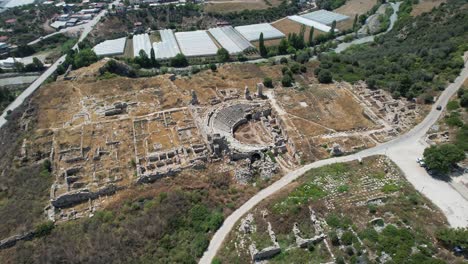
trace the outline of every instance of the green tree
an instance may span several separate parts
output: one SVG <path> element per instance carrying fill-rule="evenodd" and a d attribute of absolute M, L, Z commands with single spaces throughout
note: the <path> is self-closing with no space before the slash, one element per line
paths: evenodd
<path fill-rule="evenodd" d="M 65 69 L 64 65 L 60 64 L 60 66 L 59 64 L 56 71 L 58 75 L 63 75 L 66 71 L 66 67 Z"/>
<path fill-rule="evenodd" d="M 319 71 L 318 76 L 318 81 L 321 83 L 331 83 L 333 79 L 332 74 L 328 69 L 323 69 Z"/>
<path fill-rule="evenodd" d="M 93 63 L 98 61 L 98 58 L 94 51 L 89 48 L 85 49 L 80 50 L 77 54 L 76 52 L 73 59 L 73 67 L 76 69 L 88 66 L 92 64 Z"/>
<path fill-rule="evenodd" d="M 42 70 L 44 69 L 44 65 L 43 64 L 37 57 L 33 57 L 33 61 L 32 63 L 35 67 L 38 70 Z"/>
<path fill-rule="evenodd" d="M 212 72 L 213 70 L 213 72 L 217 71 L 217 67 L 216 64 L 212 63 L 209 65 L 209 66 Z"/>
<path fill-rule="evenodd" d="M 354 30 L 352 31 L 356 31 L 357 29 L 358 18 L 358 14 L 356 14 L 354 18 L 353 25 L 352 29 Z"/>
<path fill-rule="evenodd" d="M 332 24 L 331 25 L 330 32 L 329 32 L 332 37 L 335 35 L 336 24 L 336 20 L 333 20 Z"/>
<path fill-rule="evenodd" d="M 273 88 L 273 83 L 271 78 L 269 77 L 265 77 L 263 80 L 263 82 L 264 86 L 269 88 Z"/>
<path fill-rule="evenodd" d="M 287 50 L 289 46 L 289 44 L 286 38 L 283 38 L 280 42 L 279 46 L 278 47 L 278 54 L 282 55 L 287 54 Z"/>
<path fill-rule="evenodd" d="M 151 64 L 153 67 L 157 67 L 159 66 L 155 56 L 155 53 L 154 48 L 151 48 L 150 55 Z"/>
<path fill-rule="evenodd" d="M 468 93 L 465 93 L 461 96 L 460 101 L 460 105 L 465 108 L 468 108 Z"/>
<path fill-rule="evenodd" d="M 170 65 L 173 67 L 184 67 L 188 66 L 188 61 L 184 54 L 178 53 L 175 57 L 170 60 Z"/>
<path fill-rule="evenodd" d="M 293 81 L 290 75 L 289 74 L 285 74 L 282 79 L 281 82 L 284 87 L 291 87 L 292 85 L 292 81 Z"/>
<path fill-rule="evenodd" d="M 439 172 L 445 173 L 449 172 L 451 167 L 457 163 L 465 158 L 465 152 L 459 148 L 455 145 L 451 144 L 444 144 L 437 146 L 432 146 L 424 150 L 424 159 L 426 164 L 429 169 L 435 170 Z"/>
<path fill-rule="evenodd" d="M 230 56 L 228 51 L 224 48 L 220 48 L 219 50 L 218 48 L 217 55 L 217 60 L 222 63 L 227 62 L 230 60 Z"/>
<path fill-rule="evenodd" d="M 36 226 L 34 232 L 34 236 L 37 237 L 42 237 L 50 234 L 54 228 L 55 227 L 53 222 L 51 221 L 47 221 Z"/>
<path fill-rule="evenodd" d="M 314 34 L 314 29 L 315 31 L 314 27 L 311 27 L 309 33 L 309 37 L 308 44 L 309 46 L 313 46 L 314 42 L 313 44 L 314 40 L 313 36 Z"/>
<path fill-rule="evenodd" d="M 456 246 L 460 246 L 464 248 L 468 248 L 468 228 L 442 228 L 442 229 L 436 231 L 436 238 L 444 244 L 444 246 L 451 249 Z"/>
<path fill-rule="evenodd" d="M 268 53 L 268 52 L 265 46 L 264 42 L 264 38 L 263 33 L 260 34 L 259 43 L 259 50 L 260 54 L 262 57 L 266 57 Z"/>

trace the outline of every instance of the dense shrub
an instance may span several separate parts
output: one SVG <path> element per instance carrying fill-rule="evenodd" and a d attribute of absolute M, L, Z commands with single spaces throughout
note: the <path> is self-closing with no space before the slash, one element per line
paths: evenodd
<path fill-rule="evenodd" d="M 437 91 L 444 88 L 446 84 L 454 79 L 463 65 L 462 52 L 467 49 L 468 35 L 463 21 L 468 21 L 468 14 L 462 7 L 467 2 L 462 0 L 452 0 L 430 12 L 416 17 L 408 16 L 396 23 L 392 31 L 376 39 L 375 43 L 355 46 L 338 55 L 332 54 L 320 56 L 321 68 L 331 70 L 334 79 L 341 79 L 352 82 L 365 79 L 370 85 L 388 90 L 396 96 L 403 96 L 409 98 L 413 98 L 432 90 Z"/>
<path fill-rule="evenodd" d="M 264 86 L 269 88 L 273 88 L 273 82 L 271 78 L 269 77 L 265 77 L 263 80 L 263 82 Z"/>

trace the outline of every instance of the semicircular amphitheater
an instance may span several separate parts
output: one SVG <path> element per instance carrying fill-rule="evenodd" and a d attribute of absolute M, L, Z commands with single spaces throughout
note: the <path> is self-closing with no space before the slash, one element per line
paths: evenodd
<path fill-rule="evenodd" d="M 206 136 L 215 155 L 222 156 L 228 154 L 234 160 L 247 158 L 254 159 L 267 151 L 274 153 L 280 153 L 287 150 L 282 132 L 275 115 L 270 105 L 267 100 L 250 100 L 250 96 L 247 95 L 245 100 L 240 99 L 223 102 L 212 107 L 206 114 L 204 121 Z M 256 96 L 259 99 L 263 97 L 260 87 L 259 92 Z"/>

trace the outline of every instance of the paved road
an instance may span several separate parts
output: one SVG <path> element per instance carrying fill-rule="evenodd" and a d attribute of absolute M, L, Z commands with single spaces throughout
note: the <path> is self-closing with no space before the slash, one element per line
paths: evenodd
<path fill-rule="evenodd" d="M 336 53 L 340 53 L 348 48 L 352 45 L 357 44 L 361 44 L 365 43 L 372 42 L 374 41 L 375 37 L 380 35 L 385 34 L 392 30 L 396 21 L 397 21 L 399 8 L 402 2 L 399 2 L 395 3 L 390 3 L 390 4 L 393 9 L 393 13 L 390 17 L 390 24 L 386 31 L 379 34 L 375 35 L 368 36 L 353 40 L 354 41 L 340 43 L 335 50 Z"/>
<path fill-rule="evenodd" d="M 65 55 L 61 57 L 50 67 L 35 81 L 25 90 L 5 109 L 3 113 L 0 117 L 0 129 L 7 122 L 6 118 L 6 114 L 8 110 L 12 111 L 18 107 L 36 90 L 56 71 L 57 67 L 65 61 Z M 83 29 L 82 33 L 77 43 L 73 48 L 74 49 L 78 48 L 78 43 L 84 40 L 94 27 L 107 12 L 107 10 L 103 10 L 102 12 L 98 14 L 95 18 L 86 24 L 82 25 Z M 110 8 L 113 4 L 117 5 L 121 0 L 116 0 L 109 6 Z"/>
<path fill-rule="evenodd" d="M 445 89 L 436 102 L 430 112 L 423 121 L 407 133 L 393 140 L 362 151 L 352 155 L 337 158 L 333 158 L 322 160 L 309 164 L 289 173 L 268 187 L 262 190 L 227 217 L 220 229 L 214 235 L 207 250 L 204 254 L 199 263 L 205 264 L 209 264 L 216 254 L 218 250 L 229 233 L 239 219 L 263 200 L 281 189 L 311 169 L 339 162 L 346 162 L 378 154 L 386 155 L 395 162 L 403 172 L 410 183 L 414 185 L 417 190 L 421 192 L 443 211 L 450 225 L 455 227 L 468 226 L 468 202 L 454 189 L 447 182 L 436 180 L 429 175 L 424 169 L 420 168 L 416 162 L 416 158 L 422 156 L 425 145 L 421 140 L 432 125 L 436 123 L 441 114 L 441 111 L 436 110 L 437 105 L 445 106 L 452 95 L 454 95 L 468 77 L 468 61 L 459 76 L 459 77 Z"/>

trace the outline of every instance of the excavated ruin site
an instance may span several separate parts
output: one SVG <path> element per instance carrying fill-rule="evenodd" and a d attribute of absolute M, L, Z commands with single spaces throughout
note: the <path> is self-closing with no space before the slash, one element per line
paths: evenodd
<path fill-rule="evenodd" d="M 259 179 L 269 179 L 293 169 L 304 163 L 337 155 L 343 155 L 388 140 L 411 127 L 420 116 L 421 109 L 416 104 L 393 99 L 383 91 L 370 91 L 361 83 L 354 85 L 343 83 L 323 85 L 313 80 L 305 90 L 278 87 L 266 89 L 261 82 L 265 76 L 280 76 L 280 66 L 228 65 L 219 68 L 217 72 L 205 71 L 193 76 L 176 76 L 168 74 L 150 78 L 133 79 L 117 77 L 106 80 L 95 80 L 103 61 L 89 67 L 71 73 L 72 80 L 58 81 L 42 88 L 33 98 L 22 120 L 24 126 L 29 126 L 31 120 L 35 120 L 33 134 L 25 139 L 18 158 L 23 162 L 48 158 L 52 161 L 52 172 L 56 179 L 50 190 L 50 204 L 46 209 L 48 218 L 57 221 L 90 215 L 101 203 L 120 190 L 133 185 L 153 182 L 169 176 L 176 177 L 182 170 L 194 170 L 194 178 L 209 164 L 218 163 L 219 168 L 225 168 L 239 184 L 253 184 Z"/>

